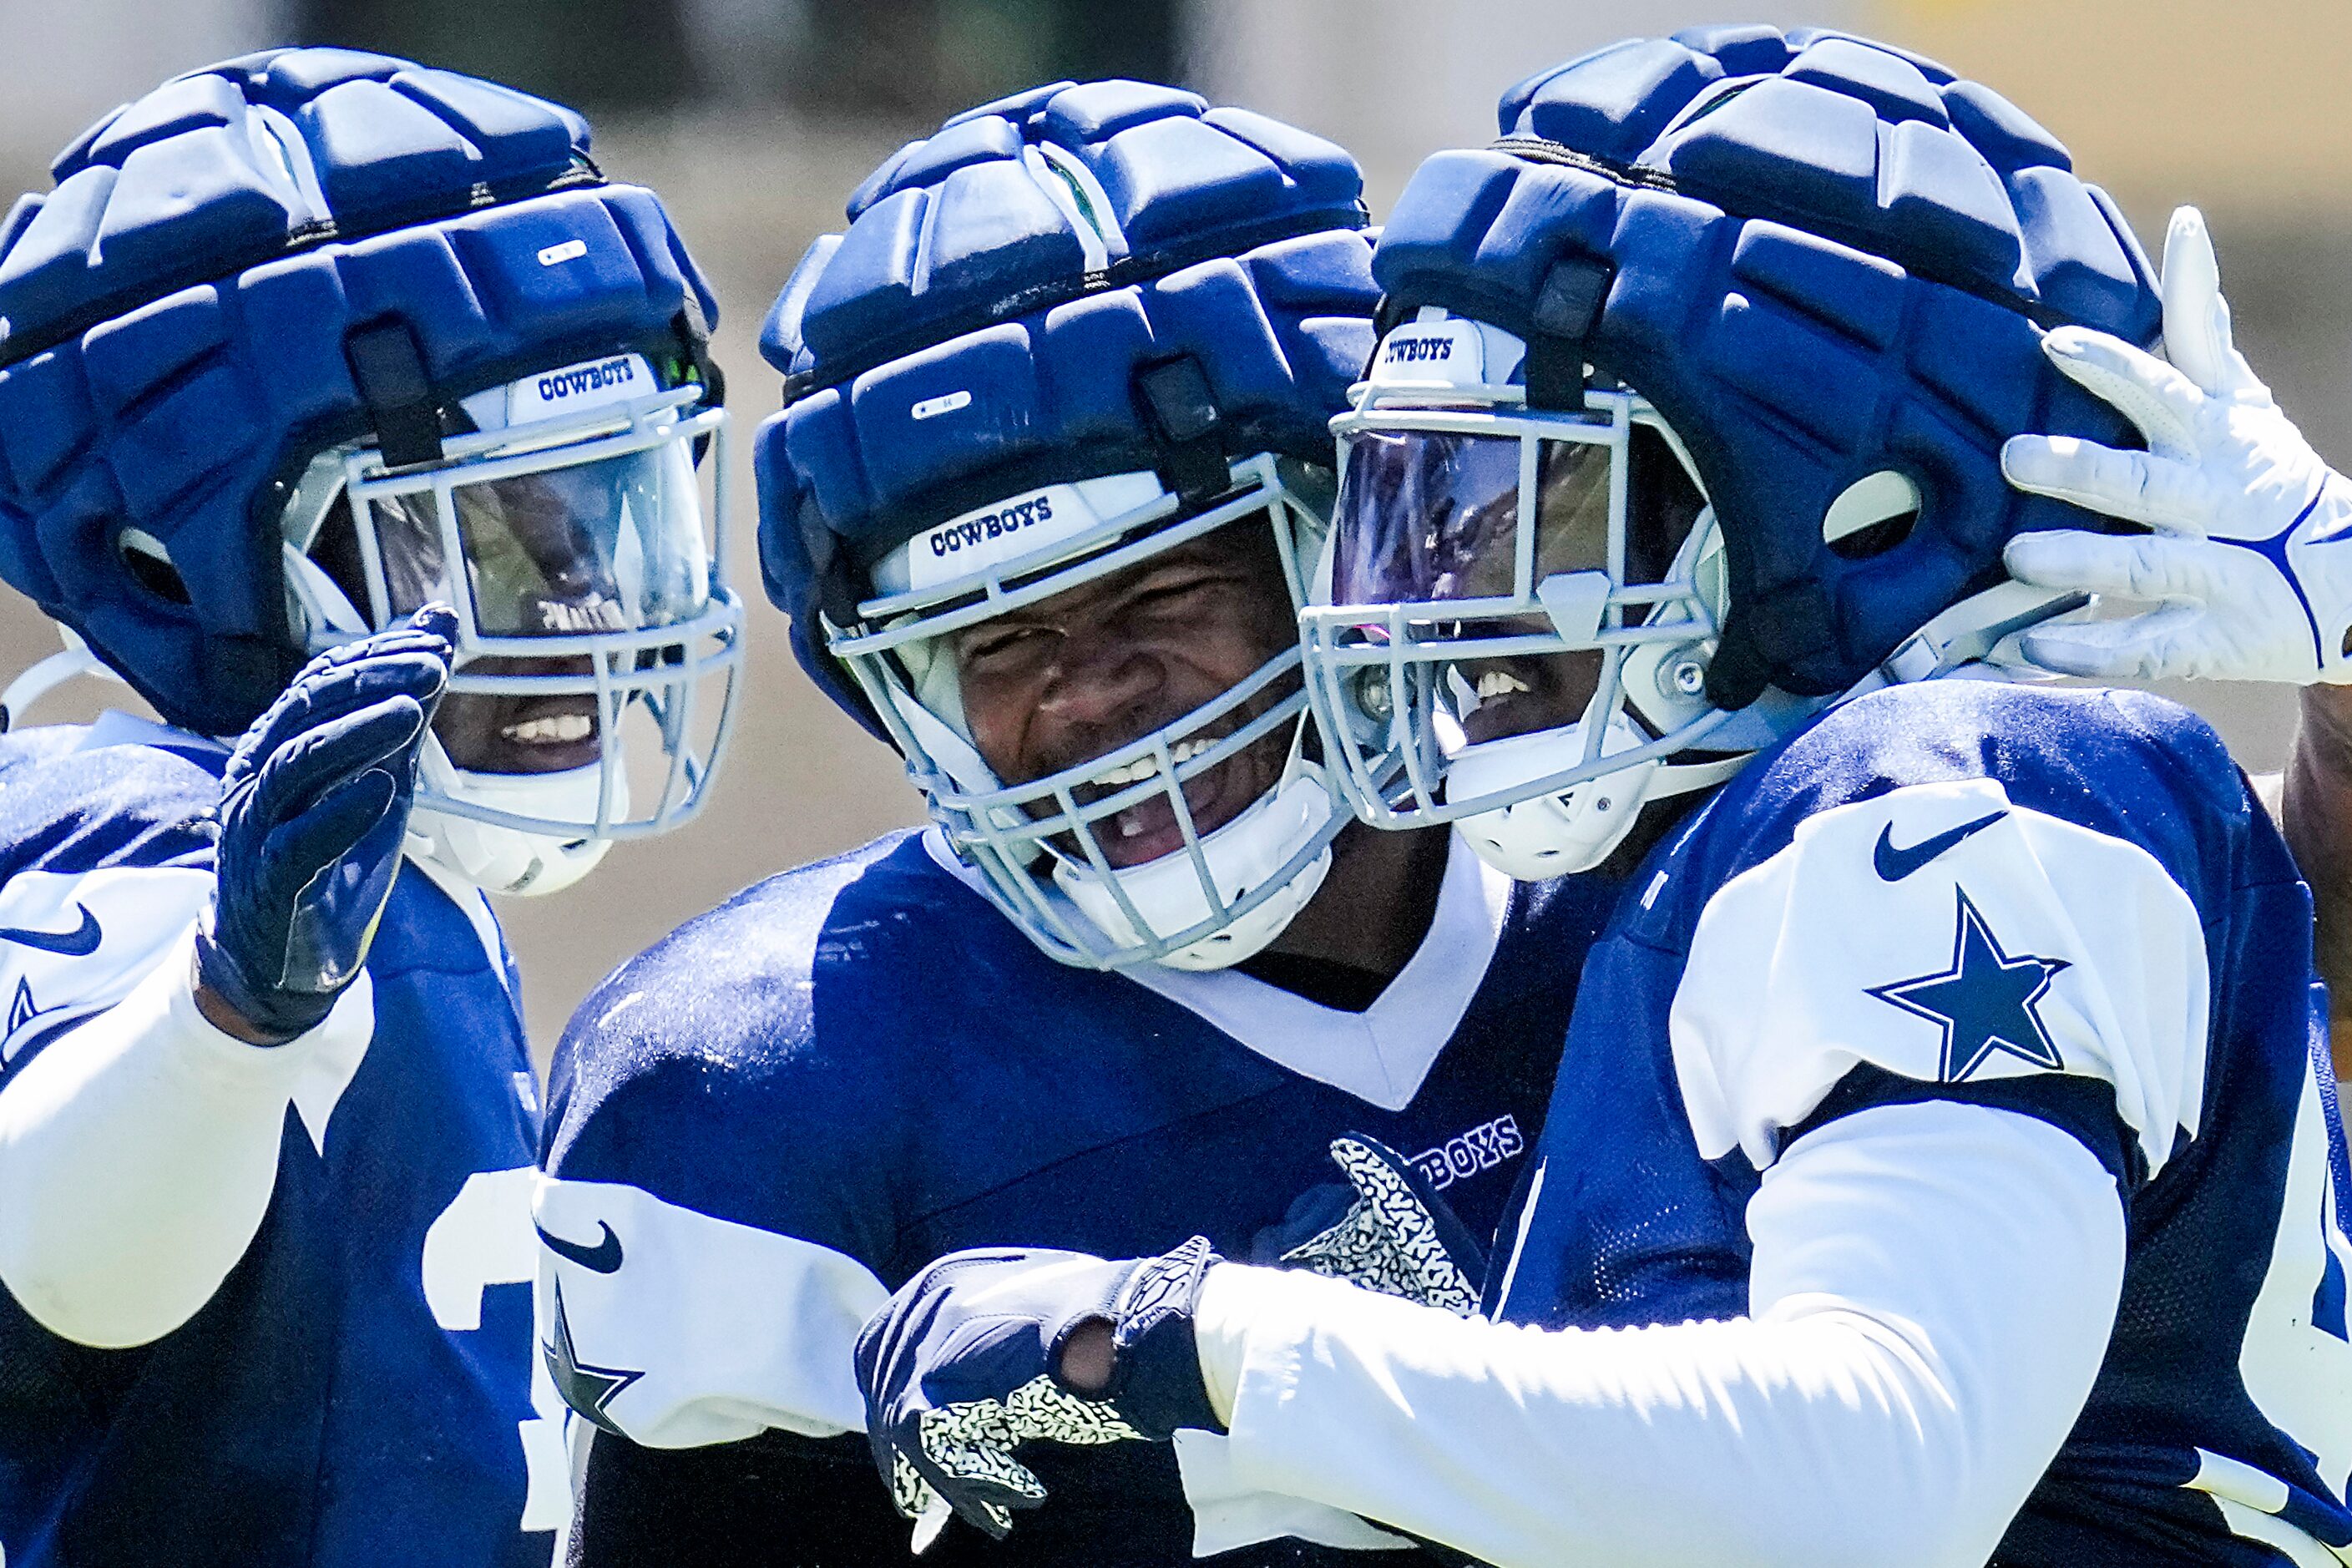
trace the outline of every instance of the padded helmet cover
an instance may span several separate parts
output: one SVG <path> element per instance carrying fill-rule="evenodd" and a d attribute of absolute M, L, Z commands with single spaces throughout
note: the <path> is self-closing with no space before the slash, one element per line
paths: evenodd
<path fill-rule="evenodd" d="M 1171 475 L 1173 432 L 1143 383 L 1168 365 L 1214 403 L 1214 420 L 1190 443 L 1229 459 L 1269 452 L 1328 468 L 1333 449 L 1327 427 L 1371 349 L 1372 287 L 1359 169 L 1340 148 L 1290 126 L 1162 86 L 1111 80 L 1053 85 L 965 112 L 890 158 L 849 200 L 847 233 L 819 240 L 795 269 L 762 330 L 762 353 L 787 379 L 787 407 L 761 429 L 756 445 L 763 580 L 771 599 L 792 616 L 794 652 L 827 693 L 879 734 L 856 687 L 825 653 L 816 612 L 847 624 L 876 562 L 928 526 L 1033 486 L 1149 469 Z"/>
<path fill-rule="evenodd" d="M 287 485 L 313 453 L 373 430 L 344 347 L 354 330 L 404 326 L 438 405 L 514 376 L 629 348 L 713 375 L 703 353 L 716 305 L 652 193 L 605 182 L 588 158 L 589 126 L 570 110 L 484 81 L 359 51 L 307 47 L 255 54 L 179 77 L 100 121 L 56 159 L 52 192 L 22 197 L 0 229 L 0 575 L 79 633 L 171 721 L 210 734 L 234 733 L 267 705 L 305 656 L 286 612 L 278 527 Z M 142 584 L 126 562 L 121 537 L 134 528 L 167 550 L 185 596 Z"/>
<path fill-rule="evenodd" d="M 1502 98 L 1496 148 L 1439 153 L 1420 167 L 1382 234 L 1373 268 L 1392 312 L 1436 304 L 1522 335 L 1580 345 L 1585 361 L 1650 398 L 1691 448 L 1725 531 L 1732 601 L 1708 689 L 1718 707 L 1744 707 L 1769 683 L 1807 696 L 1843 690 L 1946 605 L 2001 579 L 2000 547 L 2023 529 L 2113 525 L 2005 485 L 1997 460 L 2002 440 L 2018 432 L 2065 433 L 2130 447 L 2140 442 L 2121 416 L 2055 373 L 2038 348 L 2042 329 L 2074 321 L 2148 346 L 2160 330 L 2160 301 L 2147 258 L 2108 196 L 2074 176 L 2064 147 L 1999 95 L 1916 56 L 1833 32 L 1715 27 L 1620 44 L 1526 80 Z M 1849 483 L 1883 468 L 1909 476 L 1923 500 L 1910 534 L 1883 553 L 1850 561 L 1824 546 L 1822 520 Z"/>

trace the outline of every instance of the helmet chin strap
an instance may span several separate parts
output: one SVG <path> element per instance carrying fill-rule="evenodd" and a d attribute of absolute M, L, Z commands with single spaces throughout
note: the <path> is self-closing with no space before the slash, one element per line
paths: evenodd
<path fill-rule="evenodd" d="M 331 577 L 314 560 L 289 542 L 282 547 L 288 593 L 299 615 L 307 642 L 314 653 L 320 645 L 320 632 L 332 634 L 332 641 L 368 636 L 368 623 Z"/>
<path fill-rule="evenodd" d="M 1988 669 L 2010 679 L 2049 679 L 2049 673 L 2031 665 L 2019 648 L 2021 633 L 2088 606 L 2089 595 L 2078 593 L 2056 593 L 2013 580 L 2000 583 L 1947 608 L 1896 647 L 1878 667 L 1839 698 L 1842 702 L 1887 686 L 1950 677 L 1974 667 L 1980 675 Z"/>
<path fill-rule="evenodd" d="M 1270 945 L 1319 889 L 1333 858 L 1325 830 L 1333 814 L 1332 793 L 1321 767 L 1303 755 L 1306 721 L 1296 725 L 1282 773 L 1276 784 L 1226 824 L 1199 838 L 1200 858 L 1216 892 L 1213 905 L 1191 852 L 1180 849 L 1137 867 L 1113 869 L 1108 880 L 1089 863 L 1056 858 L 1053 882 L 1098 930 L 1120 945 L 1139 946 L 1150 939 L 1136 930 L 1118 897 L 1123 893 L 1150 931 L 1180 931 L 1211 920 L 1285 877 L 1304 847 L 1323 840 L 1313 857 L 1253 910 L 1224 921 L 1218 930 L 1157 960 L 1166 967 L 1194 971 L 1218 970 L 1244 962 Z"/>
<path fill-rule="evenodd" d="M 1743 754 L 1690 763 L 1654 757 L 1551 794 L 1462 818 L 1456 825 L 1469 847 L 1488 865 L 1518 881 L 1540 880 L 1590 870 L 1606 859 L 1627 837 L 1646 804 L 1721 783 L 1748 760 Z M 1489 742 L 1458 752 L 1448 766 L 1447 784 L 1472 795 L 1499 792 L 1569 769 L 1583 760 L 1589 726 L 1598 719 L 1591 714 L 1574 724 Z M 1603 740 L 1602 757 L 1635 750 L 1648 739 L 1621 709 L 1609 715 Z"/>
<path fill-rule="evenodd" d="M 974 745 L 961 731 L 940 717 L 919 695 L 910 695 L 894 684 L 887 692 L 894 710 L 906 724 L 922 751 L 942 770 L 960 791 L 975 795 L 992 793 L 1003 786 Z M 1010 830 L 1021 825 L 1017 815 L 1003 808 L 991 808 L 996 826 Z M 1033 847 L 1027 858 L 1034 860 L 1037 852 Z"/>
<path fill-rule="evenodd" d="M 411 851 L 441 869 L 489 893 L 540 897 L 569 887 L 593 870 L 609 848 L 611 840 L 590 837 L 573 841 L 484 822 L 434 807 L 437 799 L 555 820 L 592 821 L 595 818 L 604 763 L 547 773 L 486 773 L 457 769 L 437 737 L 428 735 L 420 763 L 418 796 L 410 826 Z M 614 815 L 626 812 L 626 778 L 616 772 L 613 780 Z"/>
<path fill-rule="evenodd" d="M 1057 858 L 1052 879 L 1087 921 L 1120 946 L 1142 946 L 1149 939 L 1136 929 L 1119 898 L 1122 893 L 1150 931 L 1180 931 L 1202 924 L 1283 877 L 1304 847 L 1319 839 L 1333 813 L 1332 795 L 1318 763 L 1297 760 L 1295 740 L 1292 763 L 1280 782 L 1225 825 L 1199 838 L 1199 853 L 1217 898 L 1213 905 L 1192 852 L 1181 849 L 1136 867 L 1112 869 L 1108 879 L 1089 864 Z M 1310 860 L 1263 901 L 1207 936 L 1157 959 L 1165 967 L 1194 971 L 1219 970 L 1244 961 L 1269 946 L 1318 890 L 1331 865 L 1331 848 L 1323 841 Z"/>

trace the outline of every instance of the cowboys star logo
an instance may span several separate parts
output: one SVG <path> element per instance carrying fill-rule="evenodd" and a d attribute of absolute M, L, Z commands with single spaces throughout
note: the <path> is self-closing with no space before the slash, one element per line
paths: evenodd
<path fill-rule="evenodd" d="M 2036 1008 L 2069 961 L 2006 953 L 1965 890 L 1957 889 L 1958 921 L 1950 966 L 1943 972 L 1868 989 L 1869 994 L 1939 1026 L 1942 1032 L 1940 1081 L 1958 1082 L 1967 1079 L 1998 1051 L 2045 1068 L 2063 1071 L 2064 1064 Z"/>

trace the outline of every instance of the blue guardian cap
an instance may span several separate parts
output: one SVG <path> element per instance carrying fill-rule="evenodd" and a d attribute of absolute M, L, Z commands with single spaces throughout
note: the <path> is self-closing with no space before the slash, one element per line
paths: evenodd
<path fill-rule="evenodd" d="M 771 597 L 793 616 L 795 653 L 834 700 L 902 752 L 945 837 L 997 905 L 1055 957 L 1077 964 L 1221 967 L 1261 949 L 1316 889 L 1344 816 L 1307 741 L 1297 650 L 1289 628 L 1322 540 L 1331 485 L 1328 425 L 1370 350 L 1373 294 L 1358 168 L 1339 147 L 1288 126 L 1161 86 L 1108 81 L 1053 85 L 967 112 L 894 156 L 852 197 L 848 232 L 817 242 L 784 289 L 762 334 L 766 357 L 787 375 L 788 405 L 758 437 L 762 570 Z M 1265 663 L 1202 705 L 1104 736 L 1103 749 L 1032 776 L 1004 777 L 982 754 L 965 714 L 966 662 L 991 626 L 1228 530 L 1257 532 L 1279 637 Z M 1249 799 L 1225 785 L 1270 757 L 1273 787 Z"/>
<path fill-rule="evenodd" d="M 1345 417 L 1332 575 L 1302 621 L 1310 693 L 1344 787 L 1360 813 L 1387 826 L 1454 820 L 1490 862 L 1527 879 L 1597 865 L 1648 801 L 1727 778 L 1748 752 L 1840 693 L 2005 655 L 2009 633 L 2075 606 L 2007 581 L 2000 549 L 2020 530 L 2103 526 L 2097 518 L 2006 486 L 1998 454 L 2010 435 L 2036 430 L 2133 443 L 2119 416 L 2053 372 L 2038 348 L 2044 329 L 2074 321 L 2149 343 L 2161 313 L 2147 259 L 2109 199 L 2074 176 L 2065 149 L 2002 98 L 1915 56 L 1834 33 L 1738 26 L 1624 43 L 1530 79 L 1504 95 L 1493 147 L 1436 154 L 1417 172 L 1381 237 L 1373 268 L 1383 292 L 1383 344 Z"/>
<path fill-rule="evenodd" d="M 184 75 L 101 120 L 55 161 L 53 191 L 22 197 L 0 230 L 0 573 L 176 724 L 217 736 L 247 725 L 310 656 L 444 598 L 458 609 L 460 667 L 425 761 L 417 825 L 450 868 L 493 890 L 545 891 L 585 872 L 609 839 L 674 826 L 700 805 L 722 743 L 741 617 L 713 552 L 696 459 L 720 431 L 719 380 L 706 351 L 714 302 L 653 194 L 605 179 L 589 156 L 589 126 L 572 111 L 493 84 L 377 55 L 314 48 L 267 51 Z M 644 769 L 633 810 L 620 734 L 648 724 L 663 766 Z"/>

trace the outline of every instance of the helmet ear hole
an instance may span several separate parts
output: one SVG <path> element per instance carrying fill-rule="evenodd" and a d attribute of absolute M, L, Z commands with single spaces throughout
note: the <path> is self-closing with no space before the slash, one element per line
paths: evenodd
<path fill-rule="evenodd" d="M 1822 539 L 1831 551 L 1844 560 L 1867 560 L 1894 549 L 1908 538 L 1917 520 L 1922 501 L 1917 487 L 1909 477 L 1896 470 L 1884 469 L 1871 473 L 1849 485 L 1832 503 L 1822 521 Z"/>
<path fill-rule="evenodd" d="M 136 528 L 124 529 L 117 537 L 117 550 L 129 574 L 140 587 L 161 600 L 178 606 L 191 606 L 193 600 L 185 583 L 163 542 L 152 534 Z"/>

